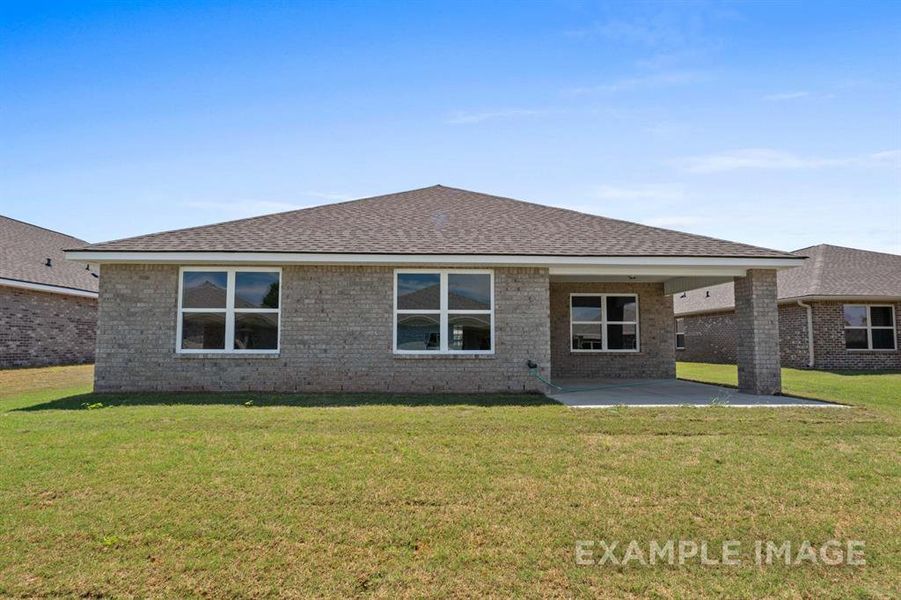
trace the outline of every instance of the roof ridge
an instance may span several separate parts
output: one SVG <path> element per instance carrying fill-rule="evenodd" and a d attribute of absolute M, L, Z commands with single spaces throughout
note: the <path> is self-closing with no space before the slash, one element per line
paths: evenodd
<path fill-rule="evenodd" d="M 410 193 L 443 186 L 433 185 L 394 193 L 382 194 L 374 196 L 321 204 L 271 213 L 228 220 L 183 228 L 177 228 L 133 236 L 128 236 L 100 242 L 104 244 L 125 241 L 137 238 L 152 238 L 171 233 L 193 231 L 222 225 L 239 223 L 264 218 L 268 218 L 326 207 L 331 207 L 377 199 L 389 196 Z"/>
<path fill-rule="evenodd" d="M 826 262 L 825 257 L 826 251 L 820 251 L 815 254 L 811 271 L 811 275 L 807 287 L 807 295 L 815 295 L 816 291 L 820 288 L 822 282 L 822 278 Z"/>
<path fill-rule="evenodd" d="M 783 251 L 625 220 L 559 206 L 554 206 L 439 184 L 425 187 L 337 202 L 331 202 L 284 211 L 117 239 L 90 245 L 84 250 L 163 251 L 171 250 L 198 251 L 211 248 L 222 251 L 317 252 L 378 254 L 433 253 L 464 253 L 593 256 L 601 255 L 755 257 L 804 259 Z M 416 230 L 398 228 L 397 219 L 408 221 Z M 603 210 L 604 204 L 588 204 L 588 210 Z M 446 239 L 441 232 L 448 228 L 456 237 Z"/>
<path fill-rule="evenodd" d="M 810 250 L 816 248 L 826 248 L 852 251 L 856 253 L 864 253 L 875 254 L 892 257 L 898 257 L 899 255 L 895 253 L 853 247 L 827 243 L 820 243 L 791 251 L 791 253 L 798 253 L 806 250 Z"/>
<path fill-rule="evenodd" d="M 608 221 L 646 228 L 669 233 L 676 233 L 712 241 L 741 245 L 751 248 L 773 252 L 779 252 L 787 255 L 792 253 L 786 251 L 763 247 L 704 235 L 685 232 L 680 230 L 664 228 L 611 217 L 583 212 L 568 208 L 543 204 L 519 199 L 473 191 L 461 188 L 457 188 L 446 186 L 439 185 L 431 187 L 440 187 L 468 193 L 486 196 L 502 200 L 544 208 L 551 208 L 576 214 L 582 216 L 607 220 Z"/>
<path fill-rule="evenodd" d="M 5 215 L 0 215 L 1 218 L 46 231 L 88 244 L 87 241 L 68 234 L 39 225 Z"/>

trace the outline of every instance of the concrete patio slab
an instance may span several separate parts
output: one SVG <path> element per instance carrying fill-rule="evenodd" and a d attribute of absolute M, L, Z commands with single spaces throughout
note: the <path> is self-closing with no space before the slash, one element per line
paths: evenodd
<path fill-rule="evenodd" d="M 564 389 L 551 391 L 547 396 L 561 403 L 574 408 L 609 408 L 619 406 L 642 407 L 668 407 L 689 406 L 700 407 L 721 405 L 739 407 L 842 407 L 842 405 L 814 400 L 772 395 L 756 395 L 741 393 L 737 389 L 701 383 L 671 379 L 607 379 L 603 380 L 554 382 Z"/>

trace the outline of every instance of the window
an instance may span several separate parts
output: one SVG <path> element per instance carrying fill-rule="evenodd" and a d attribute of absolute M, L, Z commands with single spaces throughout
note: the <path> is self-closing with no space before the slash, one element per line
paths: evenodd
<path fill-rule="evenodd" d="M 894 306 L 890 305 L 849 305 L 843 305 L 843 315 L 846 350 L 896 350 Z"/>
<path fill-rule="evenodd" d="M 571 294 L 571 349 L 575 352 L 637 352 L 639 348 L 638 313 L 638 297 L 634 294 Z"/>
<path fill-rule="evenodd" d="M 493 321 L 493 273 L 489 271 L 395 271 L 394 352 L 399 353 L 492 353 L 494 348 Z"/>
<path fill-rule="evenodd" d="M 684 318 L 676 318 L 675 321 L 675 349 L 685 349 L 685 327 Z"/>
<path fill-rule="evenodd" d="M 272 267 L 258 268 L 251 267 L 233 268 L 198 267 L 183 267 L 180 272 L 177 335 L 177 353 L 277 353 L 279 346 L 280 298 L 280 270 Z"/>

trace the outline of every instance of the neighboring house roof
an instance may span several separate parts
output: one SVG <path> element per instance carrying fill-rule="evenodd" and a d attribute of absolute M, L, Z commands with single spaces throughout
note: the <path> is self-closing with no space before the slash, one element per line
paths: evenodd
<path fill-rule="evenodd" d="M 404 295 L 403 298 L 407 306 L 435 308 L 439 306 L 440 302 L 440 285 L 433 285 Z M 463 310 L 482 310 L 486 309 L 486 305 L 482 302 L 473 299 L 457 293 L 448 292 L 448 305 L 454 309 Z"/>
<path fill-rule="evenodd" d="M 442 255 L 611 256 L 778 258 L 794 258 L 784 252 L 628 222 L 438 185 L 421 189 L 199 227 L 159 233 L 90 245 L 82 250 L 89 252 L 251 252 L 317 254 Z"/>
<path fill-rule="evenodd" d="M 798 267 L 777 272 L 778 300 L 830 297 L 843 298 L 901 298 L 901 256 L 825 244 L 793 251 L 795 255 L 809 257 Z M 734 310 L 734 283 L 725 283 L 718 285 L 690 291 L 674 296 L 674 310 L 677 315 Z"/>
<path fill-rule="evenodd" d="M 77 263 L 65 260 L 64 249 L 88 244 L 83 240 L 11 218 L 0 216 L 0 285 L 38 289 L 42 286 L 59 289 L 55 291 L 89 292 L 95 294 L 98 289 L 98 278 L 93 275 L 97 270 L 95 265 Z M 51 266 L 46 266 L 49 258 Z"/>

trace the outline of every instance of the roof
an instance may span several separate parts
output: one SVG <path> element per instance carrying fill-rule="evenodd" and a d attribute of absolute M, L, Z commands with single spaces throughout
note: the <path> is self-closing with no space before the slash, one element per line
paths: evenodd
<path fill-rule="evenodd" d="M 98 278 L 91 274 L 96 272 L 96 265 L 88 265 L 90 270 L 86 269 L 86 265 L 65 260 L 63 250 L 75 246 L 81 246 L 88 243 L 80 239 L 4 216 L 0 216 L 0 278 L 22 283 L 52 286 L 81 291 L 98 292 Z M 48 258 L 51 266 L 46 265 Z"/>
<path fill-rule="evenodd" d="M 777 295 L 779 300 L 798 299 L 817 297 L 901 298 L 901 256 L 832 245 L 823 244 L 794 251 L 795 255 L 809 257 L 798 267 L 777 272 Z M 714 286 L 690 291 L 674 297 L 674 309 L 676 314 L 686 314 L 730 310 L 734 308 L 734 283 L 725 283 Z"/>
<path fill-rule="evenodd" d="M 649 256 L 679 257 L 794 258 L 784 252 L 649 226 L 501 197 L 437 185 L 421 189 L 204 226 L 152 234 L 90 245 L 80 250 L 91 252 L 199 252 L 418 255 Z"/>

